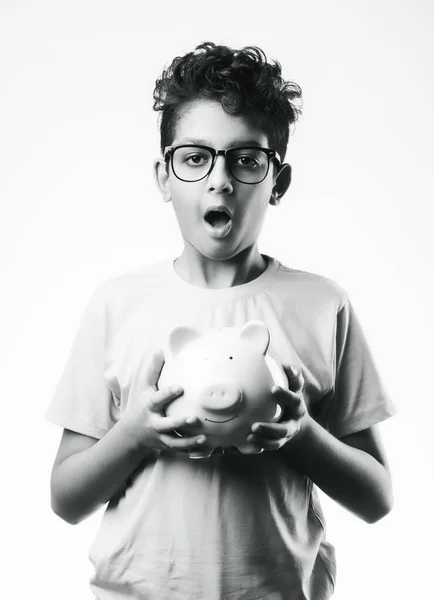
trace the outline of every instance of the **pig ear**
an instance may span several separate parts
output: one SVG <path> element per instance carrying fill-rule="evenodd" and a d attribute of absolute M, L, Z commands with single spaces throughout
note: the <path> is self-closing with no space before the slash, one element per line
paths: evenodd
<path fill-rule="evenodd" d="M 268 329 L 262 321 L 256 320 L 258 321 L 250 321 L 242 327 L 239 334 L 240 338 L 249 342 L 252 346 L 256 350 L 265 355 L 267 351 L 270 341 L 270 334 Z"/>
<path fill-rule="evenodd" d="M 168 346 L 169 350 L 174 357 L 186 346 L 191 342 L 202 337 L 201 332 L 193 327 L 180 325 L 173 328 L 169 335 L 168 342 Z"/>

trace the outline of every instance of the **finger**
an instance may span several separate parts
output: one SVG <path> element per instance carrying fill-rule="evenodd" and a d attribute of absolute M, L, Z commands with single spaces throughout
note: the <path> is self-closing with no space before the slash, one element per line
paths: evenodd
<path fill-rule="evenodd" d="M 155 412 L 159 412 L 163 411 L 166 406 L 176 398 L 180 396 L 183 392 L 182 386 L 177 385 L 172 385 L 174 386 L 166 387 L 150 394 L 149 401 L 149 407 L 151 411 Z"/>
<path fill-rule="evenodd" d="M 262 438 L 273 439 L 281 439 L 285 438 L 288 439 L 300 430 L 300 420 L 290 420 L 282 423 L 254 423 L 252 426 L 252 431 Z"/>
<path fill-rule="evenodd" d="M 297 392 L 303 389 L 304 383 L 304 378 L 301 369 L 293 365 L 286 363 L 282 365 L 286 375 L 288 379 L 288 386 L 291 391 Z"/>
<path fill-rule="evenodd" d="M 204 448 L 206 440 L 206 436 L 202 435 L 198 436 L 194 436 L 180 437 L 175 435 L 165 434 L 164 433 L 159 436 L 162 443 L 169 448 L 173 450 L 183 450 Z"/>
<path fill-rule="evenodd" d="M 145 381 L 148 386 L 156 390 L 158 381 L 165 361 L 163 351 L 160 349 L 155 351 L 152 355 L 147 369 L 145 375 Z"/>
<path fill-rule="evenodd" d="M 260 454 L 264 452 L 264 447 L 261 445 L 257 443 L 255 444 L 251 444 L 251 446 L 252 447 L 243 449 L 243 454 Z"/>
<path fill-rule="evenodd" d="M 181 428 L 187 425 L 191 426 L 199 423 L 198 417 L 156 417 L 155 423 L 153 425 L 154 429 L 159 433 L 167 433 L 172 432 Z"/>
<path fill-rule="evenodd" d="M 255 446 L 262 447 L 262 449 L 266 451 L 277 450 L 281 448 L 285 444 L 287 440 L 285 439 L 277 439 L 263 438 L 254 434 L 250 434 L 247 439 L 249 443 L 256 445 Z"/>
<path fill-rule="evenodd" d="M 290 414 L 291 418 L 295 419 L 300 418 L 304 415 L 305 411 L 305 406 L 303 401 L 299 392 L 288 390 L 278 386 L 274 386 L 272 389 L 272 393 L 277 403 L 281 405 L 285 412 Z"/>

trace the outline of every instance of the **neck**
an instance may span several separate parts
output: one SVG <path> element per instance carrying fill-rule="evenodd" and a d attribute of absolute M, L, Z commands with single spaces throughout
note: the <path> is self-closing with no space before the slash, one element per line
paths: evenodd
<path fill-rule="evenodd" d="M 222 260 L 211 259 L 200 254 L 192 247 L 186 245 L 182 253 L 175 263 L 175 268 L 179 276 L 187 282 L 200 287 L 220 289 L 232 287 L 246 283 L 255 279 L 267 268 L 267 260 L 260 254 L 256 245 L 255 245 L 228 259 Z"/>

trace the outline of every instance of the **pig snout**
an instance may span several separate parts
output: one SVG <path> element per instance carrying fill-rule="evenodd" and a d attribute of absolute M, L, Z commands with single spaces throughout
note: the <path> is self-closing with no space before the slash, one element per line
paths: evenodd
<path fill-rule="evenodd" d="M 235 409 L 241 404 L 243 395 L 240 389 L 232 386 L 215 384 L 204 389 L 200 396 L 200 400 L 203 407 L 209 411 L 217 413 Z"/>

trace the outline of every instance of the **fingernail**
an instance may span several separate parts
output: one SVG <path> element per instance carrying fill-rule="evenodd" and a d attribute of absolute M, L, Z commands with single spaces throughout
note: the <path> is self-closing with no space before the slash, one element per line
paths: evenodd
<path fill-rule="evenodd" d="M 294 366 L 292 366 L 292 371 L 294 375 L 297 375 L 298 373 L 298 369 Z"/>
<path fill-rule="evenodd" d="M 198 444 L 202 444 L 206 441 L 206 437 L 204 436 L 202 436 L 198 438 L 197 441 Z"/>
<path fill-rule="evenodd" d="M 256 423 L 252 425 L 252 431 L 256 432 L 260 431 L 261 427 L 261 425 Z"/>
<path fill-rule="evenodd" d="M 271 390 L 271 391 L 273 394 L 278 393 L 280 389 L 279 386 L 275 385 L 274 385 Z"/>
<path fill-rule="evenodd" d="M 196 417 L 187 417 L 185 422 L 187 423 L 185 424 L 192 424 L 196 421 Z"/>
<path fill-rule="evenodd" d="M 182 392 L 182 387 L 178 385 L 173 385 L 175 386 L 171 386 L 170 389 L 171 393 L 176 394 L 178 394 Z"/>

